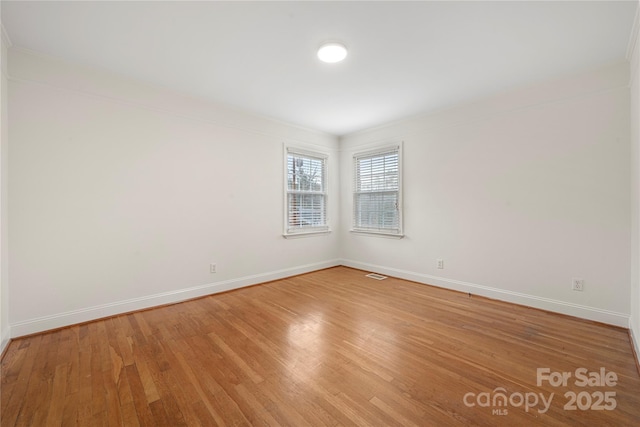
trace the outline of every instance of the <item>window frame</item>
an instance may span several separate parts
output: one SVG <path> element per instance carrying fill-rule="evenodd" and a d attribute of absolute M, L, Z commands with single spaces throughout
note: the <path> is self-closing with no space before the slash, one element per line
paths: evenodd
<path fill-rule="evenodd" d="M 329 157 L 328 153 L 318 151 L 298 146 L 289 145 L 285 144 L 284 149 L 284 197 L 283 234 L 284 238 L 310 236 L 330 233 L 331 231 L 329 220 L 329 196 L 328 185 Z M 322 160 L 322 191 L 317 191 L 291 190 L 289 187 L 289 156 L 291 155 L 316 160 Z M 313 194 L 322 196 L 324 204 L 324 224 L 320 225 L 302 226 L 290 226 L 290 194 Z"/>
<path fill-rule="evenodd" d="M 402 177 L 403 163 L 403 142 L 395 144 L 383 145 L 354 153 L 352 163 L 352 207 L 351 232 L 361 234 L 384 237 L 404 238 L 403 215 L 403 181 Z M 358 194 L 371 193 L 387 193 L 391 191 L 397 193 L 396 199 L 397 221 L 397 228 L 393 228 L 365 227 L 356 225 L 356 219 L 358 216 L 358 207 L 357 200 Z M 382 189 L 374 191 L 364 192 L 358 190 L 358 161 L 367 158 L 387 155 L 390 153 L 397 153 L 397 190 Z"/>

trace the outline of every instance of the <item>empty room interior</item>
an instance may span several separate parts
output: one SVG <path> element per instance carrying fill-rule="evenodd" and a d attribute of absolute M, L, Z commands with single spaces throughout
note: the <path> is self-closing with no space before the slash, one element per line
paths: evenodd
<path fill-rule="evenodd" d="M 0 426 L 82 425 L 485 426 L 640 425 L 640 2 L 608 1 L 219 2 L 215 1 L 8 1 L 2 0 L 0 200 Z"/>

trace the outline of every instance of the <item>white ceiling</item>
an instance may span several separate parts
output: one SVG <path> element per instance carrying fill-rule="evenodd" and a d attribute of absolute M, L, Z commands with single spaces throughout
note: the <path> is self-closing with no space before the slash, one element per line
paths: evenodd
<path fill-rule="evenodd" d="M 2 21 L 14 47 L 24 48 L 103 69 L 305 127 L 340 135 L 412 115 L 426 113 L 527 83 L 585 70 L 625 59 L 637 1 L 502 2 L 419 2 L 184 2 L 113 2 L 79 1 L 14 2 L 2 0 Z M 322 64 L 315 56 L 317 47 L 328 39 L 343 41 L 349 48 L 349 57 L 340 64 Z"/>

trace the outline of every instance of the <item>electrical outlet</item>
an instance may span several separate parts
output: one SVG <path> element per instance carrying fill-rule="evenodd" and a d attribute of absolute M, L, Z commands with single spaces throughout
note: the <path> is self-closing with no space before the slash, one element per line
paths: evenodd
<path fill-rule="evenodd" d="M 443 259 L 437 259 L 437 268 L 440 269 L 444 269 L 444 263 Z"/>
<path fill-rule="evenodd" d="M 572 290 L 577 291 L 584 291 L 584 280 L 579 278 L 573 278 L 572 281 Z"/>
<path fill-rule="evenodd" d="M 212 263 L 211 265 L 210 263 L 210 273 L 215 273 L 217 272 L 216 267 L 217 269 L 216 264 Z"/>

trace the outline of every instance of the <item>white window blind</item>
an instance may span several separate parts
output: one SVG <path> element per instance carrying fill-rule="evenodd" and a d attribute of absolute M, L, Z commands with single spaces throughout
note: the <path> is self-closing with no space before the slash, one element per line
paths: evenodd
<path fill-rule="evenodd" d="M 396 146 L 373 152 L 358 154 L 354 155 L 354 178 L 353 227 L 354 231 L 359 231 L 397 235 L 402 235 L 401 198 L 400 148 Z"/>
<path fill-rule="evenodd" d="M 327 157 L 321 154 L 301 151 L 291 148 L 287 148 L 286 163 L 286 203 L 285 234 L 328 231 L 327 213 L 326 170 Z"/>

